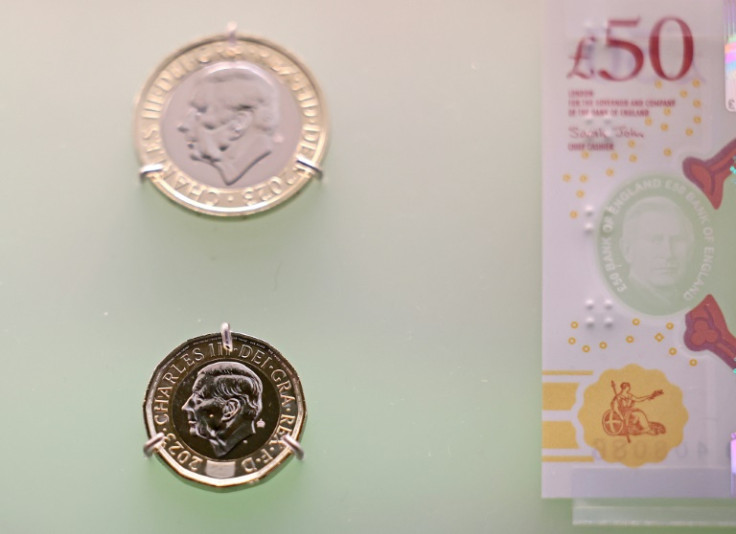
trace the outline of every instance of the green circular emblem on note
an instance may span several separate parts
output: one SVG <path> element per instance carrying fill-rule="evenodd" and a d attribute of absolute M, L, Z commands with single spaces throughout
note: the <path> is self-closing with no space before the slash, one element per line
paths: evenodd
<path fill-rule="evenodd" d="M 604 278 L 610 290 L 629 306 L 640 312 L 651 315 L 668 315 L 694 306 L 707 295 L 717 247 L 713 220 L 714 212 L 707 198 L 687 181 L 677 177 L 653 175 L 636 179 L 619 188 L 604 206 L 598 228 L 597 255 Z"/>

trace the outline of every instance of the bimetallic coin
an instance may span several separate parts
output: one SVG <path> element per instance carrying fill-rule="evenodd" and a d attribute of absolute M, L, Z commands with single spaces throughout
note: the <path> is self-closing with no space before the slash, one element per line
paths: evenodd
<path fill-rule="evenodd" d="M 323 97 L 313 77 L 299 61 L 282 48 L 261 39 L 232 34 L 212 37 L 189 45 L 166 59 L 147 80 L 136 105 L 135 138 L 143 175 L 148 176 L 156 187 L 172 200 L 195 211 L 217 216 L 244 216 L 263 211 L 282 203 L 302 189 L 312 178 L 321 174 L 320 165 L 327 146 L 327 117 Z"/>
<path fill-rule="evenodd" d="M 224 349 L 221 334 L 209 334 L 190 340 L 173 350 L 157 367 L 149 384 L 143 406 L 145 422 L 149 438 L 163 433 L 163 441 L 157 453 L 175 472 L 188 479 L 215 487 L 225 487 L 258 482 L 271 473 L 293 454 L 288 438 L 298 441 L 305 423 L 306 411 L 304 396 L 298 376 L 287 360 L 271 345 L 247 335 L 232 333 L 232 351 Z"/>

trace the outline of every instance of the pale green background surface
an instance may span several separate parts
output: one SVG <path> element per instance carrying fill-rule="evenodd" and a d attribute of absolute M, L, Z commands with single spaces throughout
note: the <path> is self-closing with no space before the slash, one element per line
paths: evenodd
<path fill-rule="evenodd" d="M 540 64 L 542 1 L 329 2 L 325 1 L 6 2 L 0 20 L 0 42 L 4 63 L 0 89 L 0 153 L 3 162 L 0 277 L 1 415 L 0 532 L 444 532 L 573 532 L 571 521 L 570 502 L 540 500 Z M 299 54 L 320 81 L 331 115 L 332 134 L 323 183 L 314 183 L 285 207 L 251 220 L 225 221 L 197 216 L 169 202 L 149 184 L 139 182 L 131 132 L 133 97 L 161 58 L 194 39 L 221 31 L 230 20 Z M 302 376 L 309 413 L 303 444 L 308 454 L 304 463 L 293 461 L 262 486 L 217 494 L 185 483 L 156 459 L 145 460 L 140 448 L 146 438 L 140 405 L 152 370 L 169 351 L 188 338 L 217 330 L 222 320 L 281 349 Z"/>

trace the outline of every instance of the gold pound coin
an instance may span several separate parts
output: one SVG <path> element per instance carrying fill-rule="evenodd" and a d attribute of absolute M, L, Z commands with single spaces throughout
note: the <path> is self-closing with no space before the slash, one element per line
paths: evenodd
<path fill-rule="evenodd" d="M 135 141 L 141 164 L 141 175 L 149 178 L 156 187 L 173 201 L 195 211 L 216 216 L 244 216 L 264 211 L 280 204 L 299 192 L 313 177 L 321 175 L 320 165 L 327 146 L 327 115 L 323 97 L 313 77 L 300 61 L 283 49 L 265 40 L 231 33 L 202 40 L 189 45 L 165 59 L 148 79 L 137 101 L 135 121 Z"/>
<path fill-rule="evenodd" d="M 150 440 L 159 457 L 178 474 L 193 481 L 220 488 L 256 483 L 273 472 L 293 454 L 302 455 L 298 442 L 306 420 L 306 405 L 298 375 L 286 359 L 274 348 L 261 340 L 242 334 L 232 333 L 232 342 L 223 342 L 222 334 L 209 334 L 189 340 L 172 351 L 155 369 L 147 390 L 143 406 L 145 423 Z"/>

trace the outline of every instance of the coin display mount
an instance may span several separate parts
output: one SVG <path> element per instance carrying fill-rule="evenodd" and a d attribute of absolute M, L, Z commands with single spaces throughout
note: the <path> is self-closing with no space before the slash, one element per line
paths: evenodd
<path fill-rule="evenodd" d="M 301 190 L 312 178 L 321 176 L 320 164 L 327 148 L 328 122 L 323 96 L 312 75 L 300 61 L 284 49 L 263 39 L 235 34 L 234 29 L 228 33 L 200 40 L 181 49 L 164 60 L 147 80 L 137 100 L 134 125 L 136 146 L 141 164 L 140 176 L 148 179 L 171 200 L 194 211 L 215 216 L 246 216 L 267 210 L 284 202 Z"/>
<path fill-rule="evenodd" d="M 298 442 L 306 419 L 306 405 L 299 377 L 288 361 L 272 345 L 248 335 L 230 332 L 226 323 L 222 333 L 209 334 L 194 338 L 178 346 L 156 367 L 147 389 L 143 405 L 144 419 L 149 438 L 143 450 L 149 456 L 154 452 L 178 474 L 190 480 L 214 487 L 222 488 L 259 482 L 278 468 L 293 454 L 301 459 L 303 452 Z"/>

